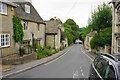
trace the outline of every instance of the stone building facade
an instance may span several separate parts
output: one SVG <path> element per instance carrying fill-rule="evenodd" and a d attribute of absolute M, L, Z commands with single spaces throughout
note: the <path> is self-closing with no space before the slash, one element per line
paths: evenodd
<path fill-rule="evenodd" d="M 90 34 L 87 34 L 85 39 L 84 44 L 85 49 L 89 50 L 90 51 L 91 51 L 90 42 L 93 36 L 92 32 L 88 33 Z"/>
<path fill-rule="evenodd" d="M 28 44 L 33 45 L 36 44 L 34 45 L 39 45 L 43 46 L 45 42 L 45 29 L 46 25 L 43 20 L 37 12 L 36 10 L 30 2 L 14 2 L 19 5 L 16 9 L 15 7 L 15 16 L 23 20 L 20 22 L 22 23 L 24 35 L 23 42 L 24 45 L 30 45 Z M 16 46 L 16 50 L 17 49 L 20 47 Z"/>
<path fill-rule="evenodd" d="M 59 49 L 61 45 L 60 41 L 61 37 L 61 25 L 59 21 L 55 20 L 51 21 L 45 21 L 46 23 L 46 44 L 47 46 L 56 47 L 54 48 Z"/>
<path fill-rule="evenodd" d="M 113 18 L 112 31 L 112 53 L 115 54 L 120 54 L 120 1 L 118 0 L 111 0 L 113 1 L 109 2 L 113 4 Z"/>
<path fill-rule="evenodd" d="M 15 47 L 13 37 L 12 39 L 13 33 L 13 15 L 15 15 L 15 9 L 17 6 L 17 5 L 6 0 L 4 3 L 4 1 L 0 1 L 0 48 L 1 46 L 0 53 L 1 53 L 0 56 L 4 56 L 9 55 L 13 53 L 14 53 L 14 49 Z"/>

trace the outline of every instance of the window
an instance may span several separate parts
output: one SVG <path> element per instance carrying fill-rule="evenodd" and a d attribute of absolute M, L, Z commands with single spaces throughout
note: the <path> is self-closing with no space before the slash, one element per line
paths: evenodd
<path fill-rule="evenodd" d="M 26 4 L 25 5 L 25 11 L 26 13 L 30 13 L 30 6 Z"/>
<path fill-rule="evenodd" d="M 116 80 L 116 77 L 114 67 L 113 67 L 111 62 L 110 61 L 107 67 L 106 72 L 104 76 L 104 80 L 105 79 L 107 78 L 108 80 L 113 79 L 111 80 Z"/>
<path fill-rule="evenodd" d="M 28 22 L 24 22 L 23 24 L 24 28 L 24 30 L 28 30 Z"/>
<path fill-rule="evenodd" d="M 40 31 L 40 24 L 38 24 L 38 31 Z"/>
<path fill-rule="evenodd" d="M 107 66 L 107 60 L 100 58 L 99 59 L 100 61 L 96 64 L 96 68 L 101 77 L 104 78 L 105 71 Z"/>
<path fill-rule="evenodd" d="M 7 15 L 7 5 L 3 3 L 0 2 L 0 13 L 3 14 Z"/>
<path fill-rule="evenodd" d="M 117 47 L 117 51 L 120 55 L 120 38 L 118 38 L 117 43 L 118 41 Z"/>
<path fill-rule="evenodd" d="M 119 6 L 118 13 L 118 23 L 120 23 L 120 8 Z"/>
<path fill-rule="evenodd" d="M 5 47 L 10 46 L 10 35 L 8 34 L 0 34 L 0 45 L 1 47 Z"/>

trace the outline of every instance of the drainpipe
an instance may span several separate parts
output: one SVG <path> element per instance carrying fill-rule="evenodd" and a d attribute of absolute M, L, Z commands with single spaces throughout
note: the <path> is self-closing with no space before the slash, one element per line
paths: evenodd
<path fill-rule="evenodd" d="M 44 37 L 44 45 L 46 42 L 46 24 L 44 24 L 45 28 L 43 29 L 45 29 L 44 34 L 45 32 Z"/>
<path fill-rule="evenodd" d="M 115 21 L 115 2 L 113 2 L 113 13 L 112 17 L 113 15 L 112 26 L 112 46 L 111 53 L 114 54 L 114 33 Z"/>
<path fill-rule="evenodd" d="M 1 52 L 1 59 L 2 57 L 2 46 L 0 46 Z"/>

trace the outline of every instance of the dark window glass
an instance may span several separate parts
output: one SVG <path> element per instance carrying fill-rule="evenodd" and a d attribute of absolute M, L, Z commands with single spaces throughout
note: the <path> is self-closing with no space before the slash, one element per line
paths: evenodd
<path fill-rule="evenodd" d="M 112 65 L 110 64 L 112 63 L 108 64 L 104 77 L 104 79 L 112 80 L 110 79 L 115 80 L 116 80 L 115 71 Z"/>
<path fill-rule="evenodd" d="M 96 69 L 102 78 L 103 77 L 104 77 L 105 72 L 107 65 L 107 61 L 105 59 L 101 58 L 100 59 L 99 61 L 96 65 Z"/>

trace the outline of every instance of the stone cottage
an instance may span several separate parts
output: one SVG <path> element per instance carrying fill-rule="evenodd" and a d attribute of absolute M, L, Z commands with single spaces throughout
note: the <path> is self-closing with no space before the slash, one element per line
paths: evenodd
<path fill-rule="evenodd" d="M 91 33 L 87 34 L 85 39 L 84 44 L 85 49 L 89 50 L 90 51 L 91 51 L 90 42 L 94 34 L 92 33 L 94 32 L 89 32 Z"/>
<path fill-rule="evenodd" d="M 15 9 L 17 6 L 17 5 L 7 0 L 1 0 L 0 3 L 0 56 L 6 56 L 11 54 L 14 53 L 14 49 L 15 45 L 14 47 L 14 41 L 12 37 L 13 33 L 13 20 L 12 22 L 13 18 L 13 15 L 15 15 Z"/>
<path fill-rule="evenodd" d="M 114 54 L 120 54 L 120 0 L 111 0 L 113 1 L 109 2 L 113 4 L 113 17 L 112 30 L 112 51 L 110 51 Z"/>
<path fill-rule="evenodd" d="M 57 20 L 54 20 L 50 21 L 45 21 L 46 23 L 46 45 L 48 46 L 55 47 L 57 49 L 61 48 L 60 47 L 61 31 L 61 23 Z"/>
<path fill-rule="evenodd" d="M 61 47 L 67 47 L 68 45 L 68 41 L 66 33 L 64 29 L 64 26 L 62 24 L 61 29 Z M 63 36 L 65 37 L 62 37 Z"/>
<path fill-rule="evenodd" d="M 34 44 L 43 46 L 45 42 L 45 29 L 46 25 L 43 20 L 40 16 L 36 10 L 30 2 L 14 2 L 19 5 L 16 9 L 15 7 L 15 16 L 23 20 L 21 23 L 22 23 L 23 27 L 24 35 L 23 44 L 27 44 L 25 45 L 29 44 L 32 45 Z"/>

